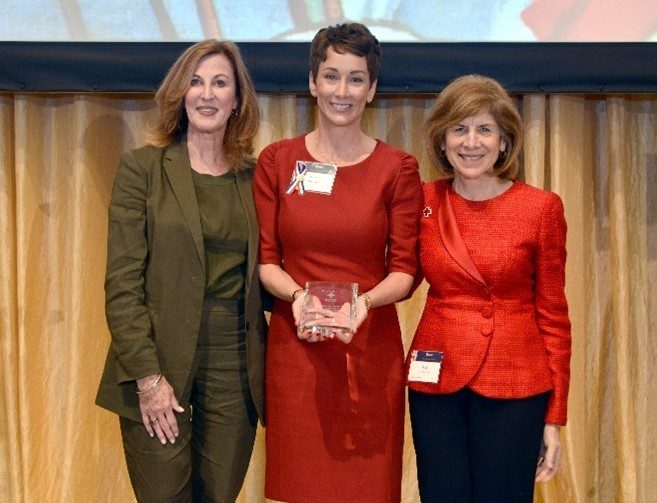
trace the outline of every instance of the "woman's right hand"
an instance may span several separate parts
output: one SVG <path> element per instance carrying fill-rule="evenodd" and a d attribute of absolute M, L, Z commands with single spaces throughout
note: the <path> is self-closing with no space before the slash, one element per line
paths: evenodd
<path fill-rule="evenodd" d="M 179 433 L 176 417 L 174 411 L 180 413 L 185 411 L 179 404 L 174 394 L 173 389 L 164 376 L 162 376 L 159 383 L 152 389 L 144 393 L 139 395 L 139 404 L 143 423 L 148 433 L 152 437 L 157 436 L 162 444 L 166 444 L 167 440 L 173 444 Z M 138 390 L 143 390 L 147 388 L 157 379 L 158 375 L 154 374 L 136 380 Z"/>
<path fill-rule="evenodd" d="M 302 308 L 305 297 L 305 293 L 301 292 L 298 296 L 297 294 L 292 304 L 292 312 L 294 319 L 295 325 L 298 327 L 300 323 L 301 315 Z"/>
<path fill-rule="evenodd" d="M 325 340 L 329 337 L 320 333 L 314 333 L 310 330 L 300 330 L 302 307 L 305 301 L 305 293 L 298 294 L 292 304 L 292 311 L 296 327 L 297 327 L 297 335 L 299 339 L 309 342 L 320 342 Z M 321 311 L 321 304 L 318 299 L 312 297 L 312 303 L 315 307 L 311 307 L 307 312 L 313 313 L 316 311 Z"/>

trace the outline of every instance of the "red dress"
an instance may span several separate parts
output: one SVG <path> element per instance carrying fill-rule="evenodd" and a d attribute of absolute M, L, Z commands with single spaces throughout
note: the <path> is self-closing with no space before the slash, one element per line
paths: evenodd
<path fill-rule="evenodd" d="M 396 502 L 400 500 L 403 438 L 404 392 L 404 356 L 396 310 L 393 304 L 372 309 L 349 345 L 334 339 L 315 344 L 298 340 L 289 302 L 276 299 L 271 317 L 266 354 L 266 498 L 291 502 Z M 279 264 L 301 286 L 307 281 L 327 280 L 359 283 L 359 291 L 369 291 L 390 272 L 396 271 L 414 275 L 416 268 L 416 243 L 421 202 L 421 188 L 415 157 L 379 141 L 368 159 L 357 164 L 339 168 L 331 194 L 284 192 L 290 182 L 296 160 L 313 160 L 301 136 L 269 145 L 260 155 L 254 178 L 254 194 L 260 226 L 260 264 Z"/>

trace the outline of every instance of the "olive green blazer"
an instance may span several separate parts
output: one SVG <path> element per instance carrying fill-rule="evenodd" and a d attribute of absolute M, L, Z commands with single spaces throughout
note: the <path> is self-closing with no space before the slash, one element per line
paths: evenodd
<path fill-rule="evenodd" d="M 205 286 L 205 258 L 202 231 L 186 143 L 182 140 L 163 148 L 143 147 L 124 154 L 117 170 L 109 207 L 108 248 L 105 286 L 106 296 L 106 316 L 111 336 L 111 342 L 96 399 L 97 404 L 124 417 L 142 421 L 134 382 L 137 378 L 160 372 L 166 377 L 179 400 L 188 380 L 196 348 Z M 258 227 L 251 186 L 253 167 L 236 173 L 237 185 L 247 219 L 249 232 L 245 302 L 248 376 L 252 398 L 260 419 L 264 419 L 264 355 L 266 324 L 262 308 L 260 286 L 257 273 Z"/>

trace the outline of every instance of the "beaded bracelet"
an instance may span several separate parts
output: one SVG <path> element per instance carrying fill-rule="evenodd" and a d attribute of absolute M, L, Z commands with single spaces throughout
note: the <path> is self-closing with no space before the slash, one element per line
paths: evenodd
<path fill-rule="evenodd" d="M 293 303 L 296 299 L 298 294 L 299 294 L 305 291 L 305 289 L 303 288 L 299 288 L 293 292 L 291 297 Z"/>
<path fill-rule="evenodd" d="M 156 387 L 157 387 L 162 377 L 162 373 L 158 373 L 156 379 L 151 382 L 145 389 L 141 390 L 137 389 L 136 392 L 137 395 L 142 395 L 151 391 Z"/>
<path fill-rule="evenodd" d="M 361 294 L 360 297 L 363 298 L 366 310 L 367 311 L 369 311 L 371 306 L 371 301 L 370 297 L 366 294 Z"/>

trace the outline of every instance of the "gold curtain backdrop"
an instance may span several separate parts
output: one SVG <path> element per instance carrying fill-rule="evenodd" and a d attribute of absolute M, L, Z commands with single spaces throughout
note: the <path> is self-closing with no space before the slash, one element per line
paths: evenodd
<path fill-rule="evenodd" d="M 155 110 L 151 95 L 54 95 L 0 94 L 0 390 L 0 501 L 21 503 L 44 502 L 134 502 L 126 470 L 116 417 L 93 404 L 109 338 L 104 316 L 104 280 L 107 204 L 120 153 L 141 144 Z M 565 460 L 558 478 L 537 490 L 536 502 L 657 502 L 657 381 L 655 377 L 657 343 L 657 94 L 653 95 L 518 95 L 526 130 L 522 176 L 528 183 L 557 192 L 563 198 L 568 226 L 567 294 L 573 326 L 572 374 L 568 424 L 561 432 Z M 365 111 L 365 132 L 417 155 L 424 181 L 435 177 L 423 147 L 423 122 L 432 104 L 432 96 L 381 96 Z M 267 143 L 310 130 L 316 118 L 313 104 L 306 96 L 264 95 L 260 97 L 262 120 L 256 143 L 256 155 Z M 252 461 L 239 503 L 264 502 L 264 434 L 260 429 Z M 412 298 L 399 306 L 405 346 L 409 345 L 427 293 L 424 284 Z M 403 502 L 418 502 L 413 447 L 407 422 L 404 456 Z"/>

